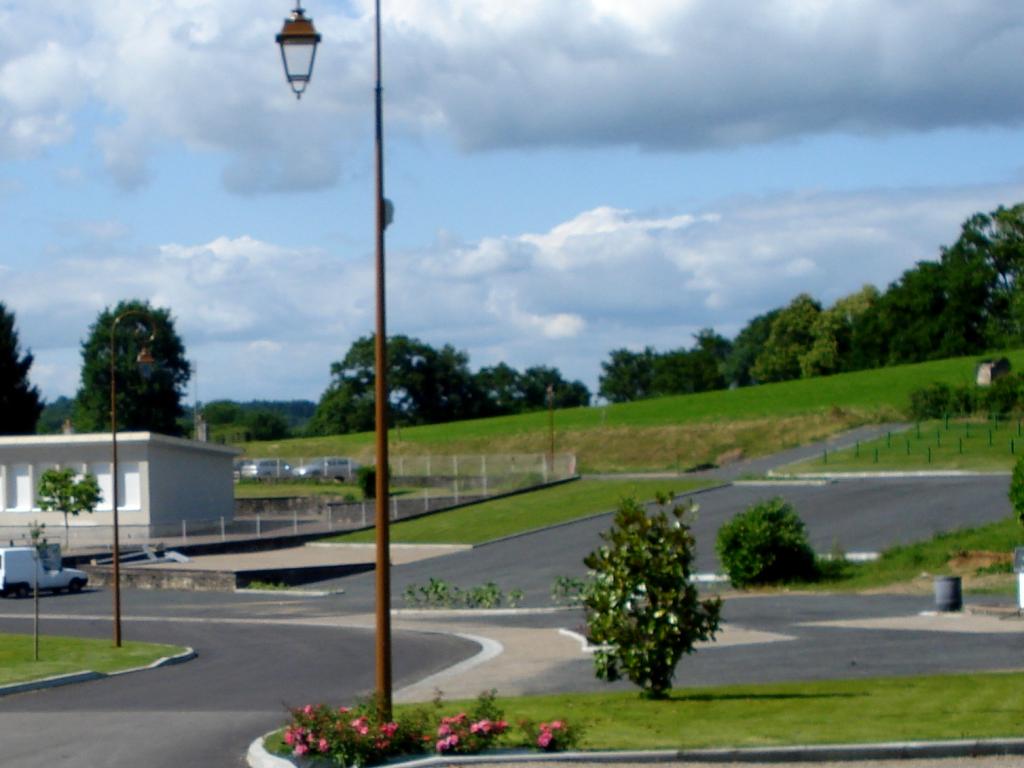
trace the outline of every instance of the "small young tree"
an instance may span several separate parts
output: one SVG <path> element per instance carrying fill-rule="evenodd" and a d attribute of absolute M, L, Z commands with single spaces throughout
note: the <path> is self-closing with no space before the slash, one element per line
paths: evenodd
<path fill-rule="evenodd" d="M 595 654 L 596 676 L 610 682 L 625 676 L 642 689 L 642 695 L 648 698 L 665 698 L 670 690 L 676 666 L 682 655 L 692 653 L 696 642 L 713 640 L 719 626 L 721 603 L 719 598 L 699 599 L 698 590 L 690 581 L 696 541 L 684 519 L 685 514 L 696 509 L 695 505 L 674 505 L 666 515 L 667 497 L 658 499 L 663 508 L 651 516 L 636 499 L 628 498 L 621 501 L 610 530 L 602 535 L 605 544 L 585 558 L 583 563 L 594 572 L 583 596 L 590 638 L 595 643 L 608 646 Z"/>
<path fill-rule="evenodd" d="M 58 511 L 63 513 L 65 532 L 65 548 L 69 547 L 69 515 L 76 516 L 83 512 L 92 514 L 100 499 L 100 489 L 95 477 L 88 472 L 77 479 L 74 469 L 64 469 L 49 469 L 44 471 L 40 479 L 37 500 L 39 508 L 46 511 Z"/>

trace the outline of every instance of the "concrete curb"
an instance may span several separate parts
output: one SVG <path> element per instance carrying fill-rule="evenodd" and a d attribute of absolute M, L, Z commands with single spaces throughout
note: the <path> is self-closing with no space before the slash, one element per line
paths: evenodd
<path fill-rule="evenodd" d="M 1024 755 L 1024 739 L 984 739 L 928 742 L 901 742 L 842 745 L 801 745 L 786 747 L 739 748 L 683 750 L 575 752 L 552 753 L 528 751 L 495 752 L 477 755 L 455 756 L 435 756 L 390 762 L 386 765 L 404 768 L 433 768 L 437 766 L 533 762 L 623 763 L 701 762 L 706 763 L 781 763 L 852 762 L 875 760 L 909 760 Z M 270 754 L 264 747 L 264 736 L 251 742 L 247 755 L 247 764 L 252 768 L 291 768 L 317 765 L 313 762 L 283 758 Z"/>
<path fill-rule="evenodd" d="M 945 478 L 970 477 L 1010 477 L 1013 472 L 1005 471 L 977 471 L 955 470 L 916 471 L 840 472 L 828 473 L 784 474 L 778 473 L 774 470 L 769 470 L 766 476 L 781 479 L 809 480 L 818 479 L 833 481 L 840 481 L 846 479 L 856 479 Z"/>
<path fill-rule="evenodd" d="M 53 688 L 68 685 L 119 676 L 183 663 L 197 657 L 196 651 L 188 646 L 183 652 L 174 656 L 160 658 L 146 666 L 131 668 L 110 673 L 104 673 L 92 671 L 84 671 L 0 686 L 0 697 L 29 691 Z"/>

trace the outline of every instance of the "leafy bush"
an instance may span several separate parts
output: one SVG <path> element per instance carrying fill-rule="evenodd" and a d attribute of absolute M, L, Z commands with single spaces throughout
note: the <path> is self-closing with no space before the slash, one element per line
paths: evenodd
<path fill-rule="evenodd" d="M 414 755 L 432 749 L 440 754 L 473 754 L 494 746 L 509 727 L 495 701 L 495 690 L 480 694 L 471 710 L 445 716 L 440 715 L 441 701 L 435 699 L 432 710 L 420 707 L 401 714 L 386 722 L 379 716 L 380 708 L 372 700 L 354 708 L 308 705 L 291 710 L 292 721 L 284 728 L 283 740 L 287 750 L 297 757 L 318 757 L 335 765 L 360 767 L 375 765 L 393 757 Z M 572 740 L 566 734 L 552 748 L 560 748 Z"/>
<path fill-rule="evenodd" d="M 667 516 L 664 507 L 651 517 L 635 498 L 621 500 L 610 530 L 600 535 L 605 544 L 585 558 L 584 563 L 594 572 L 584 597 L 589 635 L 592 642 L 606 646 L 595 653 L 596 675 L 610 683 L 624 675 L 642 689 L 642 695 L 649 698 L 665 698 L 670 689 L 676 666 L 683 654 L 693 653 L 695 642 L 713 639 L 719 625 L 721 602 L 718 598 L 699 600 L 697 588 L 690 581 L 695 545 L 694 537 L 683 520 L 684 515 L 696 507 L 673 506 Z"/>
<path fill-rule="evenodd" d="M 376 472 L 374 467 L 364 466 L 358 469 L 356 476 L 357 485 L 362 492 L 365 499 L 374 499 L 376 496 Z"/>
<path fill-rule="evenodd" d="M 1018 521 L 1022 525 L 1024 525 L 1024 456 L 1016 462 L 1012 475 L 1009 493 L 1009 498 Z"/>
<path fill-rule="evenodd" d="M 410 585 L 405 589 L 404 596 L 406 604 L 412 607 L 489 609 L 498 608 L 505 604 L 509 607 L 516 608 L 525 595 L 521 589 L 512 589 L 506 595 L 495 582 L 490 582 L 466 589 L 453 585 L 442 579 L 431 577 L 426 585 Z"/>
<path fill-rule="evenodd" d="M 798 580 L 813 580 L 818 576 L 818 571 L 814 553 L 808 542 L 804 524 L 790 505 L 777 497 L 752 506 L 721 527 L 717 536 L 716 551 L 733 585 L 741 588 L 753 585 Z"/>
<path fill-rule="evenodd" d="M 1024 407 L 1024 378 L 1019 374 L 1010 374 L 998 378 L 986 389 L 982 397 L 985 407 L 990 414 L 998 416 L 1021 412 Z"/>

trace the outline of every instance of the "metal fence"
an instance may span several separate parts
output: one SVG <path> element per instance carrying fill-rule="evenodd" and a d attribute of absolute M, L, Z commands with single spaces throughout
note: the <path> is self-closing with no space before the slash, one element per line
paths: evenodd
<path fill-rule="evenodd" d="M 557 454 L 552 461 L 548 455 L 504 455 L 500 456 L 405 457 L 394 460 L 392 486 L 399 489 L 388 501 L 388 519 L 396 521 L 570 478 L 575 475 L 575 456 Z M 304 496 L 283 498 L 237 499 L 234 518 L 184 519 L 172 524 L 118 525 L 121 546 L 129 548 L 157 544 L 169 547 L 246 538 L 339 532 L 372 526 L 376 512 L 376 501 L 351 501 L 331 496 Z M 63 544 L 68 551 L 110 547 L 112 541 L 112 525 L 90 525 L 86 516 L 69 527 L 67 544 L 63 526 L 46 527 L 46 536 L 50 542 Z M 30 545 L 28 525 L 0 527 L 0 544 Z"/>

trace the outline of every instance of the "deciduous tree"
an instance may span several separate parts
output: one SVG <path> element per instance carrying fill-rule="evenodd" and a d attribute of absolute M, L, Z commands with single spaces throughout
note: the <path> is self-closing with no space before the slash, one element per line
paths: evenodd
<path fill-rule="evenodd" d="M 76 397 L 74 422 L 78 431 L 102 431 L 110 429 L 110 370 L 111 328 L 116 318 L 130 312 L 117 326 L 115 337 L 117 389 L 117 416 L 119 428 L 147 430 L 173 435 L 182 433 L 177 420 L 184 414 L 180 403 L 191 372 L 183 344 L 174 327 L 169 309 L 152 307 L 146 302 L 134 300 L 122 302 L 101 312 L 82 344 L 81 384 Z M 148 377 L 138 368 L 137 357 L 143 345 L 147 345 L 155 363 Z"/>

